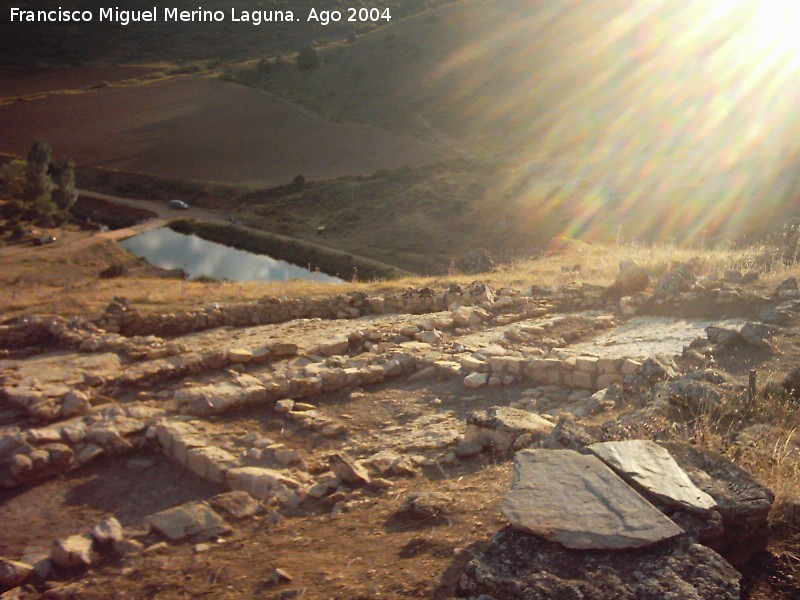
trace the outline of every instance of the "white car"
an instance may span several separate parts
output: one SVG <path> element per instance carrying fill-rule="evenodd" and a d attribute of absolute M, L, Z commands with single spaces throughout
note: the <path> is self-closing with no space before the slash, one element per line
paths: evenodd
<path fill-rule="evenodd" d="M 177 199 L 173 199 L 168 202 L 168 207 L 172 209 L 185 210 L 189 210 L 189 205 L 185 202 L 181 200 Z"/>

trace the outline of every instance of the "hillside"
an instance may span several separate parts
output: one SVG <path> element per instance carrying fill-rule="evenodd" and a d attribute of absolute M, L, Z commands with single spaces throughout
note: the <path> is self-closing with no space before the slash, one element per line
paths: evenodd
<path fill-rule="evenodd" d="M 503 258 L 540 253 L 553 238 L 661 241 L 686 244 L 757 242 L 775 234 L 798 211 L 798 116 L 797 49 L 787 32 L 794 14 L 780 6 L 739 3 L 713 13 L 699 5 L 616 1 L 499 3 L 467 0 L 437 6 L 398 2 L 393 21 L 345 41 L 346 31 L 329 26 L 318 39 L 319 67 L 300 71 L 293 53 L 300 38 L 282 36 L 279 24 L 270 25 L 270 43 L 250 45 L 248 35 L 229 35 L 232 62 L 214 60 L 216 43 L 195 47 L 203 61 L 119 82 L 104 70 L 100 82 L 71 90 L 62 72 L 50 72 L 58 85 L 39 95 L 9 95 L 0 106 L 1 149 L 22 156 L 35 138 L 43 137 L 85 167 L 98 167 L 184 180 L 235 183 L 241 193 L 219 201 L 238 204 L 237 214 L 256 227 L 308 239 L 324 224 L 329 245 L 424 273 L 443 273 L 457 256 L 482 247 Z M 169 54 L 150 27 L 127 30 L 115 43 L 122 50 L 129 35 L 144 57 L 151 42 Z M 305 191 L 276 197 L 265 187 L 286 184 L 299 173 L 312 184 Z M 213 23 L 175 32 L 173 57 L 180 57 L 187 32 L 213 32 Z M 315 35 L 316 29 L 305 23 L 291 35 Z M 134 198 L 153 191 L 144 184 Z"/>
<path fill-rule="evenodd" d="M 563 212 L 573 218 L 570 234 L 593 237 L 604 232 L 592 220 L 619 202 L 615 220 L 623 220 L 627 235 L 636 237 L 737 239 L 743 235 L 760 235 L 796 211 L 798 159 L 798 106 L 797 51 L 784 30 L 768 28 L 791 16 L 741 3 L 713 14 L 699 5 L 616 1 L 487 3 L 468 0 L 403 19 L 359 37 L 353 44 L 337 43 L 322 52 L 322 67 L 309 72 L 280 68 L 264 74 L 253 64 L 239 70 L 236 80 L 287 96 L 331 118 L 375 124 L 421 135 L 469 157 L 504 156 L 512 167 L 511 177 L 534 170 L 529 178 L 510 182 L 517 187 L 517 200 L 544 210 L 559 210 L 564 195 L 573 198 Z"/>

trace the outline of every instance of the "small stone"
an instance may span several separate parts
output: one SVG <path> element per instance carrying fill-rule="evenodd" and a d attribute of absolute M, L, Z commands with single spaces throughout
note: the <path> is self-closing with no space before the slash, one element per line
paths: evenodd
<path fill-rule="evenodd" d="M 368 484 L 370 481 L 370 476 L 366 468 L 342 453 L 336 453 L 329 456 L 329 462 L 333 471 L 340 480 L 345 483 L 358 485 L 361 484 Z"/>
<path fill-rule="evenodd" d="M 13 456 L 9 462 L 10 469 L 12 477 L 17 478 L 33 469 L 33 461 L 27 454 L 18 453 Z"/>
<path fill-rule="evenodd" d="M 343 425 L 338 423 L 330 423 L 323 426 L 321 431 L 322 435 L 328 437 L 338 436 L 347 432 L 347 428 Z"/>
<path fill-rule="evenodd" d="M 241 348 L 232 348 L 227 351 L 226 357 L 228 361 L 235 364 L 241 364 L 250 362 L 253 358 L 253 354 L 249 350 Z"/>
<path fill-rule="evenodd" d="M 763 323 L 757 323 L 749 321 L 741 328 L 741 337 L 749 344 L 755 347 L 768 350 L 772 348 L 770 339 L 775 330 L 771 327 Z"/>
<path fill-rule="evenodd" d="M 76 568 L 87 567 L 92 564 L 92 538 L 86 535 L 72 535 L 72 536 L 54 541 L 50 553 L 50 558 L 55 565 L 65 568 Z"/>
<path fill-rule="evenodd" d="M 278 342 L 271 344 L 268 348 L 272 355 L 276 357 L 297 355 L 298 351 L 298 347 L 296 344 L 285 342 Z"/>
<path fill-rule="evenodd" d="M 413 373 L 408 377 L 408 381 L 412 383 L 432 379 L 437 377 L 438 373 L 438 369 L 434 366 L 430 366 L 422 369 Z"/>
<path fill-rule="evenodd" d="M 131 539 L 123 539 L 118 541 L 113 541 L 112 546 L 114 552 L 123 557 L 141 552 L 144 546 L 141 542 Z"/>
<path fill-rule="evenodd" d="M 337 336 L 318 346 L 316 353 L 325 356 L 330 356 L 346 354 L 349 346 L 349 342 L 346 336 Z"/>
<path fill-rule="evenodd" d="M 145 548 L 143 552 L 146 554 L 157 554 L 167 552 L 169 549 L 169 545 L 165 541 L 161 541 L 150 545 Z"/>
<path fill-rule="evenodd" d="M 279 413 L 286 413 L 291 412 L 296 402 L 292 399 L 280 399 L 275 404 L 275 411 Z"/>
<path fill-rule="evenodd" d="M 53 568 L 53 564 L 49 557 L 49 552 L 47 548 L 33 546 L 25 548 L 19 562 L 25 563 L 33 566 L 36 577 L 43 580 L 47 579 L 51 576 Z"/>
<path fill-rule="evenodd" d="M 464 378 L 464 385 L 469 388 L 479 388 L 487 384 L 489 379 L 489 373 L 484 373 L 475 372 L 471 373 Z"/>
<path fill-rule="evenodd" d="M 620 263 L 620 271 L 613 285 L 619 292 L 626 294 L 631 294 L 642 291 L 649 285 L 650 280 L 649 275 L 646 269 L 634 262 L 629 260 L 625 260 Z"/>
<path fill-rule="evenodd" d="M 443 337 L 441 333 L 435 329 L 431 330 L 422 332 L 416 336 L 418 340 L 425 343 L 432 344 L 439 342 Z"/>
<path fill-rule="evenodd" d="M 413 492 L 408 494 L 403 504 L 397 513 L 405 517 L 420 520 L 424 520 L 433 519 L 450 513 L 455 503 L 454 499 L 451 495 L 441 492 Z"/>
<path fill-rule="evenodd" d="M 272 579 L 275 584 L 287 583 L 292 582 L 293 578 L 286 570 L 279 568 L 273 568 Z"/>
<path fill-rule="evenodd" d="M 33 573 L 34 567 L 29 564 L 0 557 L 0 588 L 13 588 L 23 584 L 28 577 Z"/>
<path fill-rule="evenodd" d="M 274 451 L 274 455 L 275 461 L 284 466 L 296 463 L 301 463 L 303 460 L 301 453 L 295 449 L 281 448 Z"/>
<path fill-rule="evenodd" d="M 91 531 L 91 535 L 100 546 L 122 540 L 124 536 L 122 527 L 119 521 L 116 518 L 112 517 L 102 521 L 94 526 Z"/>
<path fill-rule="evenodd" d="M 44 593 L 44 598 L 47 600 L 69 600 L 81 598 L 83 589 L 80 583 L 72 583 L 70 584 L 53 587 Z"/>
<path fill-rule="evenodd" d="M 83 392 L 79 390 L 73 390 L 62 398 L 61 414 L 62 418 L 69 418 L 75 416 L 88 414 L 91 409 L 91 403 L 87 395 Z"/>
<path fill-rule="evenodd" d="M 298 481 L 287 475 L 285 471 L 258 467 L 242 467 L 228 470 L 226 476 L 231 487 L 235 490 L 245 491 L 255 498 L 265 500 L 276 498 L 281 502 L 287 505 L 295 506 L 305 498 L 306 490 L 305 486 Z"/>
<path fill-rule="evenodd" d="M 238 520 L 254 516 L 262 511 L 262 505 L 254 499 L 245 491 L 238 490 L 216 495 L 209 500 L 209 504 L 216 509 L 221 511 L 234 519 Z"/>

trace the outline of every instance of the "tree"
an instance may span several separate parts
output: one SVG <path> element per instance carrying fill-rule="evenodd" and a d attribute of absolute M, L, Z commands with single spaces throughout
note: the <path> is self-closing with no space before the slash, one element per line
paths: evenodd
<path fill-rule="evenodd" d="M 0 195 L 6 199 L 12 199 L 19 200 L 23 198 L 26 184 L 27 163 L 22 160 L 13 160 L 0 167 Z"/>
<path fill-rule="evenodd" d="M 59 208 L 63 210 L 70 210 L 77 200 L 78 194 L 75 188 L 75 163 L 68 157 L 60 161 L 56 167 L 54 172 L 56 188 L 53 192 L 52 197 Z"/>
<path fill-rule="evenodd" d="M 32 201 L 38 198 L 49 195 L 51 185 L 51 181 L 48 175 L 49 164 L 51 156 L 51 147 L 46 141 L 36 141 L 33 145 L 27 157 L 27 163 L 25 193 L 25 198 Z"/>

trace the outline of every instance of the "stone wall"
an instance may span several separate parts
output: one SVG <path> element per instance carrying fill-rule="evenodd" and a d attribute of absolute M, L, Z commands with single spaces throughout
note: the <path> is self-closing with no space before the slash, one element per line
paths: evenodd
<path fill-rule="evenodd" d="M 173 336 L 221 326 L 245 326 L 276 323 L 305 318 L 350 319 L 366 315 L 407 313 L 420 314 L 443 311 L 453 306 L 489 304 L 496 310 L 509 310 L 532 301 L 530 297 L 516 296 L 503 297 L 503 302 L 495 302 L 495 292 L 490 286 L 476 283 L 464 289 L 458 286 L 438 291 L 430 288 L 414 289 L 375 296 L 357 292 L 318 298 L 304 297 L 298 298 L 270 297 L 254 302 L 231 304 L 214 303 L 202 309 L 168 314 L 142 315 L 123 299 L 115 299 L 95 323 L 105 331 L 120 333 L 125 336 L 146 335 Z"/>

